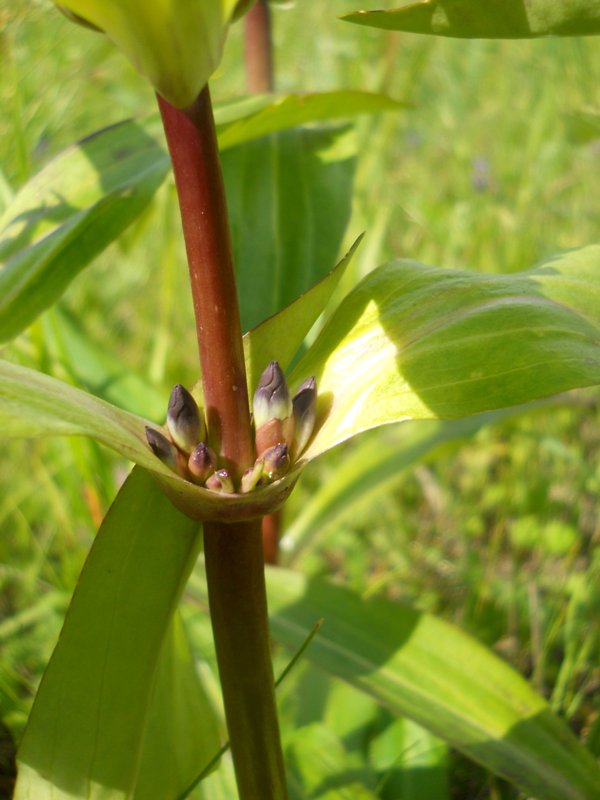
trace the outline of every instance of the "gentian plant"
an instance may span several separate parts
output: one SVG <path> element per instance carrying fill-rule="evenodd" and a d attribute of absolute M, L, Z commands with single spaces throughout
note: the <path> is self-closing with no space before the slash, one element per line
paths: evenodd
<path fill-rule="evenodd" d="M 388 98 L 351 91 L 281 97 L 260 96 L 213 110 L 208 82 L 220 61 L 229 26 L 248 12 L 248 31 L 268 18 L 268 5 L 230 0 L 60 0 L 60 11 L 112 40 L 155 89 L 170 160 L 166 156 L 157 116 L 105 130 L 81 146 L 99 157 L 77 167 L 93 186 L 93 199 L 76 197 L 68 184 L 59 194 L 75 213 L 54 215 L 43 206 L 61 182 L 65 161 L 55 161 L 16 196 L 4 214 L 0 282 L 0 334 L 5 341 L 17 335 L 60 296 L 74 275 L 139 216 L 173 165 L 186 248 L 200 357 L 196 385 L 174 387 L 161 425 L 44 374 L 4 361 L 0 363 L 0 430 L 7 436 L 87 435 L 136 463 L 101 526 L 80 578 L 57 645 L 40 686 L 19 751 L 15 797 L 173 800 L 199 792 L 222 743 L 213 711 L 195 672 L 176 607 L 203 546 L 207 594 L 238 793 L 241 800 L 282 800 L 291 797 L 280 740 L 264 572 L 261 520 L 275 517 L 311 460 L 364 430 L 404 420 L 461 419 L 600 383 L 600 247 L 593 245 L 558 255 L 517 276 L 483 275 L 398 260 L 375 268 L 336 305 L 310 347 L 304 340 L 334 294 L 359 241 L 330 272 L 242 336 L 236 275 L 219 154 L 244 142 L 306 122 L 321 122 L 400 107 Z M 328 624 L 306 651 L 319 666 L 368 692 L 396 713 L 406 714 L 532 797 L 582 800 L 600 797 L 600 770 L 594 758 L 527 683 L 492 653 L 447 624 L 382 601 L 364 605 L 325 582 L 313 589 L 301 575 L 276 569 L 272 624 L 275 637 L 297 651 L 319 617 L 328 615 Z M 427 0 L 386 11 L 356 11 L 347 21 L 387 29 L 466 38 L 597 34 L 600 30 L 600 2 Z M 269 53 L 262 49 L 263 63 L 252 80 L 267 91 L 272 77 Z M 254 262 L 250 280 L 263 285 L 272 279 L 274 264 Z M 127 167 L 114 168 L 125 152 Z M 294 263 L 280 267 L 293 275 Z"/>

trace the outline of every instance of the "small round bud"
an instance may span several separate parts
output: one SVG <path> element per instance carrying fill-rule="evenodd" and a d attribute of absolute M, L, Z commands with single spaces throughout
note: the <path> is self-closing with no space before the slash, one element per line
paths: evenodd
<path fill-rule="evenodd" d="M 195 447 L 190 456 L 188 463 L 188 469 L 192 476 L 193 481 L 201 484 L 204 483 L 215 470 L 217 465 L 217 459 L 212 449 L 202 442 Z"/>
<path fill-rule="evenodd" d="M 290 463 L 289 451 L 286 444 L 277 444 L 264 452 L 262 456 L 264 463 L 263 470 L 263 474 L 267 477 L 269 481 L 277 480 L 285 475 L 289 469 Z"/>
<path fill-rule="evenodd" d="M 220 469 L 213 473 L 206 481 L 206 488 L 219 492 L 228 493 L 234 493 L 235 489 L 231 477 L 226 469 Z"/>

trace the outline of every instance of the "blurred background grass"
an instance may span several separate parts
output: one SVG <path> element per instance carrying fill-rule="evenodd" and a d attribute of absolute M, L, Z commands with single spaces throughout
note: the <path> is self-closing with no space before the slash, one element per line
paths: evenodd
<path fill-rule="evenodd" d="M 278 90 L 286 91 L 356 88 L 383 91 L 412 104 L 411 110 L 358 123 L 361 151 L 349 241 L 364 228 L 369 234 L 345 288 L 381 262 L 400 255 L 433 264 L 493 272 L 521 271 L 556 251 L 597 241 L 600 215 L 600 61 L 595 40 L 542 40 L 534 42 L 463 42 L 371 31 L 339 22 L 335 16 L 360 6 L 355 2 L 317 3 L 306 0 L 273 9 Z M 570 722 L 600 752 L 599 575 L 597 497 L 600 486 L 597 392 L 592 390 L 488 428 L 399 475 L 392 491 L 368 501 L 341 525 L 326 527 L 293 561 L 297 568 L 338 578 L 364 593 L 381 592 L 454 620 L 515 664 Z M 0 717 L 18 738 L 86 552 L 128 466 L 87 440 L 4 442 L 0 462 Z M 65 21 L 47 2 L 15 0 L 0 5 L 0 205 L 59 150 L 96 129 L 154 109 L 152 93 L 108 42 Z M 97 345 L 143 376 L 166 400 L 173 382 L 191 383 L 195 377 L 196 348 L 192 314 L 172 185 L 166 185 L 143 218 L 77 278 L 61 302 Z M 2 355 L 71 380 L 60 356 L 60 340 L 51 311 L 5 349 Z M 211 84 L 214 99 L 227 99 L 244 93 L 242 26 L 233 27 L 223 64 Z M 311 467 L 287 507 L 284 527 L 320 486 L 335 479 L 337 466 L 355 444 L 347 444 Z M 455 797 L 501 797 L 503 789 L 454 760 Z M 368 436 L 391 436 L 386 429 Z"/>

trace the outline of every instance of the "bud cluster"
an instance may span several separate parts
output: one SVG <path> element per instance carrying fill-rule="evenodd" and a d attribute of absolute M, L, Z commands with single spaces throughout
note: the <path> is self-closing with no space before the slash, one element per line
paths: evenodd
<path fill-rule="evenodd" d="M 202 411 L 190 393 L 179 384 L 174 387 L 169 400 L 167 419 L 168 435 L 146 426 L 146 438 L 154 454 L 168 467 L 186 479 L 214 491 L 225 493 L 247 493 L 258 487 L 283 477 L 305 448 L 313 431 L 316 417 L 316 382 L 314 377 L 307 379 L 292 398 L 281 368 L 276 361 L 272 361 L 263 372 L 253 399 L 253 416 L 255 432 L 256 461 L 253 466 L 246 470 L 237 489 L 227 469 L 219 467 L 217 456 L 208 444 L 207 430 Z"/>

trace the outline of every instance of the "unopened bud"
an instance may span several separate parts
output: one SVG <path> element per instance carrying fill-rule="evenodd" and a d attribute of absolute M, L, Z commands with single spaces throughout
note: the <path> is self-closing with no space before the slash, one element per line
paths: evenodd
<path fill-rule="evenodd" d="M 205 484 L 206 488 L 216 491 L 227 493 L 235 493 L 233 482 L 227 470 L 225 469 L 220 469 L 213 473 L 207 480 Z"/>
<path fill-rule="evenodd" d="M 254 465 L 244 471 L 241 481 L 241 493 L 247 493 L 253 490 L 257 485 L 263 475 L 264 467 L 264 459 L 257 459 Z"/>
<path fill-rule="evenodd" d="M 163 463 L 171 469 L 177 472 L 179 471 L 178 456 L 178 451 L 170 441 L 160 432 L 146 425 L 145 430 L 147 441 L 154 455 Z"/>
<path fill-rule="evenodd" d="M 205 427 L 196 402 L 191 394 L 182 386 L 178 384 L 173 388 L 169 401 L 167 419 L 167 426 L 173 441 L 180 449 L 189 454 L 201 440 L 206 438 Z"/>
<path fill-rule="evenodd" d="M 263 372 L 254 395 L 253 404 L 254 421 L 256 429 L 273 419 L 284 420 L 292 414 L 292 402 L 285 377 L 277 361 L 272 361 Z"/>
<path fill-rule="evenodd" d="M 284 476 L 290 468 L 290 462 L 289 451 L 286 444 L 277 444 L 264 452 L 262 458 L 264 462 L 263 473 L 270 481 L 276 480 Z"/>
<path fill-rule="evenodd" d="M 194 481 L 198 483 L 204 483 L 208 478 L 216 469 L 217 461 L 215 454 L 205 443 L 201 442 L 195 448 L 191 454 L 188 463 L 188 468 Z"/>
<path fill-rule="evenodd" d="M 294 432 L 294 417 L 292 415 L 285 420 L 273 419 L 266 423 L 256 430 L 255 437 L 255 444 L 257 457 L 261 458 L 266 450 L 278 444 L 286 444 L 289 446 L 293 442 Z"/>
<path fill-rule="evenodd" d="M 316 419 L 316 411 L 317 389 L 314 375 L 303 382 L 294 396 L 292 401 L 295 424 L 294 455 L 295 458 L 300 455 L 305 448 L 312 434 Z"/>

